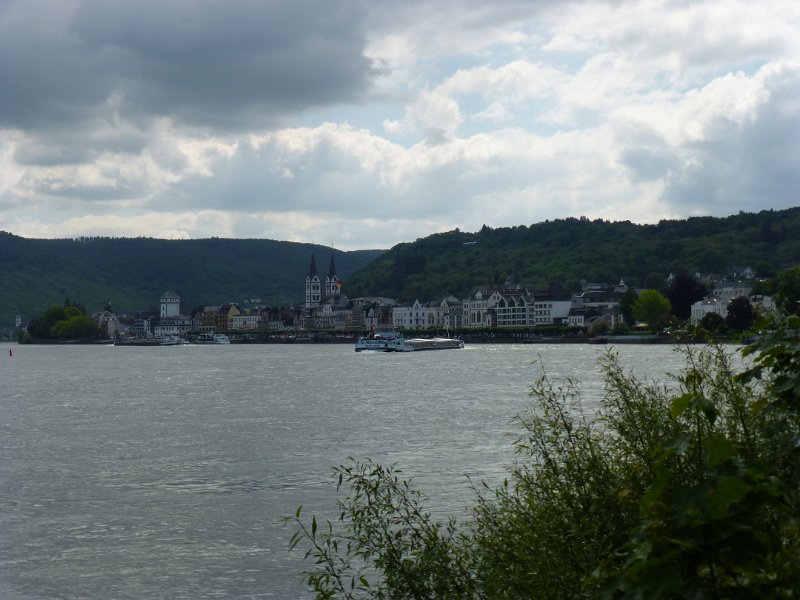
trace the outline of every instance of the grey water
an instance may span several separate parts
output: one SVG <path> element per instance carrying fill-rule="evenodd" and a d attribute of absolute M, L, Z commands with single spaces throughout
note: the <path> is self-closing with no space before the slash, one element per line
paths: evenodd
<path fill-rule="evenodd" d="M 334 518 L 337 496 L 331 470 L 350 456 L 396 465 L 430 497 L 429 508 L 436 514 L 464 515 L 474 496 L 468 478 L 498 485 L 513 457 L 513 443 L 519 431 L 512 418 L 527 406 L 529 386 L 544 371 L 555 381 L 571 376 L 582 381 L 584 398 L 595 401 L 604 391 L 598 359 L 607 349 L 589 345 L 472 345 L 463 350 L 401 354 L 355 353 L 351 345 L 261 345 L 140 347 L 0 345 L 0 597 L 8 600 L 50 598 L 311 598 L 299 574 L 304 567 L 302 552 L 287 550 L 294 528 L 282 522 L 302 504 L 304 513 Z M 618 346 L 621 364 L 644 378 L 662 379 L 684 361 L 670 346 Z"/>

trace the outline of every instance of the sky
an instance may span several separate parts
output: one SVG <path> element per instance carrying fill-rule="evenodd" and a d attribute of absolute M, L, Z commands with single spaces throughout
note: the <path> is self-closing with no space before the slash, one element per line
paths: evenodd
<path fill-rule="evenodd" d="M 568 216 L 652 224 L 662 219 L 726 215 L 800 206 L 800 1 L 762 0 L 556 2 L 548 0 L 402 0 L 0 0 L 0 230 L 31 238 L 98 236 L 170 238 L 262 238 L 323 244 L 345 250 L 388 247 L 445 230 L 526 225 Z"/>

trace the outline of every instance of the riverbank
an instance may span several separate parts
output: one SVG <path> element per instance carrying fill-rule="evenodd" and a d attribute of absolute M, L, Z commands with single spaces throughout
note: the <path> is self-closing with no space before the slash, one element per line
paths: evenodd
<path fill-rule="evenodd" d="M 463 333 L 456 336 L 467 344 L 614 344 L 622 345 L 635 344 L 669 344 L 708 343 L 706 339 L 691 340 L 666 334 L 648 334 L 588 337 L 577 335 L 558 335 L 550 336 L 527 334 L 496 332 L 481 332 L 479 333 Z M 264 333 L 230 334 L 230 344 L 355 344 L 360 334 L 316 332 L 309 334 L 280 334 Z M 104 339 L 100 340 L 34 340 L 25 343 L 48 345 L 113 345 L 115 340 Z M 115 344 L 123 346 L 163 346 L 158 340 L 151 339 L 133 340 Z M 441 337 L 441 333 L 420 333 L 413 333 L 413 337 Z M 718 338 L 719 343 L 741 343 L 740 339 Z"/>

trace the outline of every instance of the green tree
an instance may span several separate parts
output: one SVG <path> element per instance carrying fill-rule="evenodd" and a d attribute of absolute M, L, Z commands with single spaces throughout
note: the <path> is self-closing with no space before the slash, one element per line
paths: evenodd
<path fill-rule="evenodd" d="M 672 314 L 684 320 L 688 319 L 691 315 L 691 307 L 693 303 L 703 298 L 707 292 L 706 286 L 691 274 L 685 271 L 681 271 L 674 275 L 665 291 L 665 295 L 672 305 Z"/>
<path fill-rule="evenodd" d="M 704 315 L 700 322 L 701 327 L 707 331 L 713 333 L 720 331 L 725 326 L 725 320 L 719 313 L 713 312 L 709 312 Z"/>
<path fill-rule="evenodd" d="M 771 262 L 765 260 L 757 263 L 755 267 L 755 272 L 757 277 L 766 278 L 774 278 L 777 274 L 776 270 L 774 266 Z"/>
<path fill-rule="evenodd" d="M 653 329 L 657 329 L 662 324 L 669 318 L 671 311 L 671 302 L 655 289 L 648 289 L 642 291 L 639 295 L 633 307 L 633 314 L 635 319 L 645 323 Z"/>
<path fill-rule="evenodd" d="M 49 339 L 53 337 L 51 331 L 54 325 L 59 322 L 67 319 L 67 314 L 62 306 L 54 306 L 49 308 L 41 315 L 32 319 L 29 323 L 28 327 L 28 331 L 34 339 Z"/>
<path fill-rule="evenodd" d="M 638 295 L 633 287 L 628 287 L 620 300 L 620 308 L 623 319 L 626 324 L 631 325 L 635 324 L 633 313 L 633 307 L 636 302 Z"/>
<path fill-rule="evenodd" d="M 742 352 L 755 357 L 753 367 L 738 375 L 723 374 L 701 361 L 684 375 L 684 393 L 672 400 L 671 411 L 676 420 L 696 421 L 657 449 L 655 479 L 640 503 L 641 521 L 633 530 L 629 544 L 607 562 L 617 564 L 605 572 L 603 598 L 676 598 L 680 597 L 733 598 L 791 598 L 800 586 L 800 536 L 797 525 L 800 509 L 796 480 L 800 472 L 799 457 L 786 455 L 800 430 L 800 319 L 795 317 Z M 710 384 L 712 379 L 721 384 L 734 383 L 727 391 Z M 766 386 L 749 387 L 766 378 Z M 692 473 L 689 479 L 682 478 L 680 471 Z"/>
<path fill-rule="evenodd" d="M 79 339 L 84 340 L 96 338 L 99 333 L 99 329 L 93 319 L 85 314 L 81 307 L 72 303 L 68 299 L 64 302 L 67 306 L 53 306 L 46 310 L 41 316 L 33 318 L 28 326 L 28 332 L 33 340 L 60 339 Z"/>
<path fill-rule="evenodd" d="M 782 311 L 787 314 L 793 314 L 800 315 L 800 266 L 796 266 L 785 270 L 778 274 L 776 281 L 777 300 Z"/>
<path fill-rule="evenodd" d="M 738 297 L 732 299 L 727 306 L 727 315 L 724 322 L 730 327 L 738 331 L 744 331 L 750 328 L 755 320 L 755 311 L 749 299 L 745 297 Z"/>
<path fill-rule="evenodd" d="M 95 339 L 100 333 L 99 329 L 95 321 L 90 317 L 82 314 L 78 314 L 55 324 L 51 330 L 52 337 L 60 339 L 81 340 L 86 340 Z"/>
<path fill-rule="evenodd" d="M 303 544 L 313 564 L 305 576 L 319 598 L 577 598 L 791 598 L 800 586 L 800 507 L 800 457 L 795 449 L 800 427 L 800 318 L 793 317 L 743 352 L 754 356 L 749 369 L 736 375 L 732 354 L 720 346 L 688 347 L 686 366 L 671 386 L 644 382 L 625 372 L 612 352 L 603 359 L 606 393 L 598 406 L 584 404 L 574 381 L 555 386 L 543 375 L 531 388 L 532 407 L 517 419 L 521 432 L 507 482 L 496 489 L 480 488 L 470 522 L 436 522 L 425 508 L 426 497 L 398 476 L 398 470 L 356 460 L 334 470 L 340 486 L 349 492 L 339 503 L 339 520 L 321 524 L 296 512 L 292 547 Z"/>

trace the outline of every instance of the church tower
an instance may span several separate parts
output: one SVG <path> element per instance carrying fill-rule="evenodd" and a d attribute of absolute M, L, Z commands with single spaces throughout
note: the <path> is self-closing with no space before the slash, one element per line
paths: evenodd
<path fill-rule="evenodd" d="M 321 299 L 321 282 L 317 272 L 314 254 L 312 251 L 312 255 L 308 274 L 306 278 L 306 293 L 305 307 L 306 309 L 318 307 Z"/>
<path fill-rule="evenodd" d="M 335 263 L 333 249 L 331 255 L 328 275 L 326 276 L 325 283 L 325 295 L 329 297 L 336 297 L 340 296 L 341 292 L 342 283 L 338 276 Z"/>

